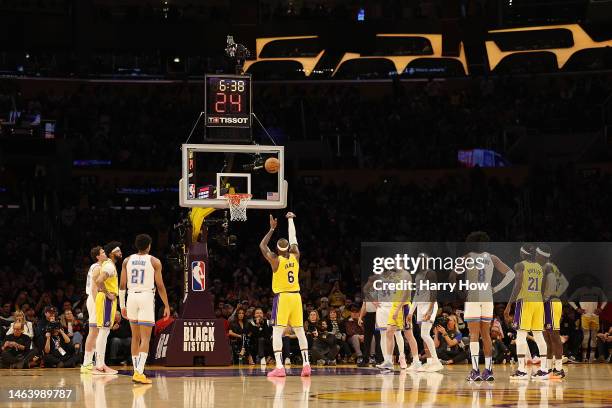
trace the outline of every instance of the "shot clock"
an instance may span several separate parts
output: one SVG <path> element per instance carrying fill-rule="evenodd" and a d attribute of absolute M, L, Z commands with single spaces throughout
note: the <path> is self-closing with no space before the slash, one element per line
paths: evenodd
<path fill-rule="evenodd" d="M 251 77 L 247 75 L 211 75 L 206 77 L 206 126 L 209 128 L 213 127 L 230 128 L 251 128 Z"/>

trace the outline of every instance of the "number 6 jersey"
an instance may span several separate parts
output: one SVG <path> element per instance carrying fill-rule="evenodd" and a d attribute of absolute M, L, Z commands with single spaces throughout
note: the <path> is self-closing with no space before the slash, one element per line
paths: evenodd
<path fill-rule="evenodd" d="M 272 282 L 272 289 L 274 293 L 291 292 L 299 292 L 300 290 L 298 275 L 299 275 L 299 263 L 295 255 L 291 253 L 288 258 L 282 256 L 278 256 L 279 262 L 277 270 L 273 273 Z"/>
<path fill-rule="evenodd" d="M 151 262 L 151 255 L 144 255 L 134 254 L 129 257 L 126 265 L 127 277 L 127 287 L 129 292 L 153 292 L 155 287 L 154 276 L 154 269 Z"/>

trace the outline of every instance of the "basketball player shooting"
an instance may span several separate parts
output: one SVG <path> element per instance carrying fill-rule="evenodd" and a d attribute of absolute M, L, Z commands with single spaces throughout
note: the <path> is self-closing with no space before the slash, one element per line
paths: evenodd
<path fill-rule="evenodd" d="M 164 306 L 163 318 L 168 319 L 170 311 L 167 294 L 162 275 L 162 265 L 159 259 L 149 254 L 151 248 L 152 238 L 146 234 L 139 234 L 135 240 L 135 246 L 138 252 L 130 256 L 123 262 L 120 281 L 119 299 L 122 317 L 129 319 L 132 336 L 131 350 L 134 374 L 133 372 L 132 382 L 143 384 L 152 384 L 151 380 L 145 376 L 144 369 L 148 355 L 151 331 L 155 324 L 155 287 L 157 287 Z M 128 295 L 127 302 L 125 297 L 127 288 Z M 130 276 L 128 281 L 128 272 Z"/>
<path fill-rule="evenodd" d="M 92 374 L 99 375 L 114 375 L 118 372 L 105 365 L 105 355 L 107 339 L 110 333 L 110 329 L 113 325 L 115 320 L 118 291 L 118 276 L 115 264 L 122 259 L 121 243 L 113 241 L 104 246 L 104 250 L 108 257 L 103 263 L 95 281 L 97 286 L 96 303 L 96 315 L 98 334 L 96 341 L 96 367 L 92 370 Z"/>
<path fill-rule="evenodd" d="M 288 239 L 281 238 L 277 242 L 276 254 L 268 248 L 268 244 L 277 226 L 277 219 L 270 215 L 270 229 L 259 245 L 263 255 L 270 264 L 273 272 L 272 279 L 272 289 L 275 295 L 273 303 L 272 318 L 273 330 L 272 341 L 276 365 L 275 369 L 268 373 L 268 377 L 285 377 L 286 375 L 282 360 L 282 335 L 284 330 L 288 325 L 292 327 L 298 339 L 303 362 L 302 377 L 307 377 L 311 375 L 311 369 L 309 361 L 308 344 L 303 325 L 303 312 L 299 282 L 299 259 L 300 255 L 294 222 L 295 214 L 289 211 L 286 215 L 288 222 Z"/>

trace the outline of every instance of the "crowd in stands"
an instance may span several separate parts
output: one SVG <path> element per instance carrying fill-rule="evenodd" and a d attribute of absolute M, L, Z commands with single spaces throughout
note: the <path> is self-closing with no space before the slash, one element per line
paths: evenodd
<path fill-rule="evenodd" d="M 611 222 L 608 209 L 612 192 L 611 179 L 605 174 L 582 178 L 571 166 L 558 169 L 535 168 L 529 182 L 522 189 L 534 197 L 528 217 L 519 217 L 522 205 L 518 187 L 486 177 L 476 168 L 468 179 L 445 179 L 426 186 L 401 186 L 392 181 L 372 186 L 362 192 L 350 191 L 346 186 L 294 184 L 293 198 L 302 255 L 300 278 L 303 296 L 306 327 L 314 361 L 324 364 L 353 361 L 360 362 L 376 349 L 365 350 L 364 328 L 358 324 L 358 314 L 363 298 L 359 292 L 360 282 L 359 250 L 361 241 L 461 241 L 474 228 L 486 229 L 494 239 L 501 241 L 541 237 L 553 240 L 609 241 L 609 231 L 601 227 Z M 64 200 L 65 207 L 53 223 L 45 213 L 29 213 L 23 210 L 0 209 L 0 305 L 0 322 L 5 365 L 58 366 L 74 366 L 82 357 L 82 345 L 87 333 L 84 288 L 85 274 L 90 263 L 86 252 L 96 243 L 118 238 L 125 243 L 124 253 L 131 253 L 130 243 L 136 233 L 146 232 L 154 236 L 154 253 L 164 261 L 164 278 L 175 318 L 182 298 L 182 270 L 172 259 L 171 243 L 175 240 L 171 226 L 177 214 L 176 207 L 168 203 L 148 211 L 132 211 L 69 205 Z M 214 295 L 216 316 L 227 320 L 227 332 L 237 362 L 256 363 L 270 356 L 271 271 L 259 252 L 257 244 L 266 229 L 266 216 L 253 211 L 244 225 L 233 224 L 234 232 L 240 237 L 236 247 L 221 247 L 211 241 L 211 291 Z M 436 328 L 436 346 L 447 363 L 461 363 L 467 357 L 461 341 L 467 334 L 460 303 L 446 303 L 439 309 L 445 323 Z M 497 362 L 508 361 L 514 357 L 512 328 L 499 313 L 492 330 Z M 567 307 L 564 311 L 562 334 L 566 337 L 566 356 L 580 360 L 581 333 L 578 314 Z M 129 327 L 124 319 L 113 327 L 107 356 L 113 364 L 129 360 Z M 109 191 L 73 191 L 65 196 L 80 202 L 105 202 L 97 197 L 113 194 Z M 285 359 L 299 360 L 296 341 L 288 328 L 285 338 Z M 605 335 L 606 327 L 603 323 L 599 339 L 599 356 L 607 359 L 610 337 Z M 546 189 L 552 199 L 535 201 L 543 186 L 553 186 Z M 370 211 L 386 205 L 385 213 Z M 452 345 L 441 334 L 451 333 Z M 545 222 L 552 217 L 565 222 Z"/>
<path fill-rule="evenodd" d="M 362 241 L 463 241 L 470 230 L 486 230 L 495 241 L 610 241 L 612 178 L 606 173 L 581 174 L 571 165 L 553 166 L 541 160 L 521 185 L 487 176 L 478 168 L 467 176 L 451 176 L 417 184 L 403 184 L 391 178 L 354 190 L 345 185 L 307 183 L 301 179 L 290 180 L 292 209 L 296 214 L 302 255 L 300 272 L 306 327 L 314 360 L 329 364 L 367 359 L 377 348 L 365 350 L 366 339 L 357 312 L 361 304 L 359 250 Z M 334 144 L 340 139 L 357 137 L 360 152 L 338 166 L 376 169 L 454 166 L 457 146 L 501 147 L 500 129 L 512 123 L 545 131 L 548 126 L 588 130 L 594 123 L 598 105 L 612 90 L 609 76 L 588 75 L 577 77 L 550 77 L 519 81 L 507 78 L 467 79 L 469 86 L 446 87 L 434 80 L 405 87 L 395 84 L 384 97 L 363 94 L 355 87 L 334 86 L 302 89 L 282 86 L 278 92 L 256 87 L 256 109 L 269 127 L 283 130 L 290 141 L 303 137 L 302 108 L 307 138 Z M 182 269 L 173 259 L 172 244 L 178 240 L 172 227 L 180 216 L 175 194 L 160 198 L 150 210 L 111 209 L 109 204 L 117 199 L 117 183 L 53 183 L 52 178 L 42 179 L 25 174 L 14 198 L 20 209 L 0 208 L 0 339 L 5 366 L 72 366 L 79 363 L 87 330 L 84 285 L 90 247 L 116 239 L 124 243 L 124 254 L 132 253 L 131 243 L 136 233 L 148 233 L 154 238 L 153 253 L 164 262 L 164 279 L 175 316 L 182 300 Z M 203 101 L 200 87 L 176 84 L 142 88 L 143 92 L 102 85 L 24 96 L 19 86 L 4 85 L 0 92 L 0 116 L 16 109 L 58 120 L 58 133 L 74 144 L 71 157 L 110 158 L 117 167 L 128 169 L 176 169 L 181 161 L 177 150 Z M 258 250 L 258 243 L 265 231 L 267 215 L 252 211 L 246 224 L 230 226 L 239 238 L 236 248 L 214 247 L 211 253 L 211 279 L 217 317 L 227 319 L 227 332 L 238 362 L 256 363 L 269 356 L 270 270 Z M 439 310 L 446 322 L 436 329 L 436 342 L 448 363 L 460 363 L 467 357 L 461 343 L 467 333 L 458 304 L 445 304 Z M 123 319 L 112 329 L 107 357 L 117 364 L 129 359 L 129 327 Z M 512 330 L 500 315 L 492 330 L 498 362 L 514 358 Z M 573 309 L 566 309 L 564 316 L 565 354 L 580 359 L 581 332 Z M 290 328 L 285 335 L 285 358 L 300 359 Z M 607 357 L 610 336 L 602 324 L 599 356 Z M 43 195 L 44 206 L 32 206 Z M 135 154 L 146 144 L 147 155 Z M 448 332 L 452 345 L 442 334 Z"/>
<path fill-rule="evenodd" d="M 612 94 L 612 80 L 606 75 L 571 76 L 523 78 L 499 77 L 466 79 L 450 85 L 435 81 L 386 85 L 376 92 L 353 85 L 314 86 L 263 85 L 254 87 L 254 110 L 280 144 L 303 139 L 321 141 L 323 148 L 334 156 L 335 160 L 325 166 L 348 168 L 388 169 L 457 167 L 457 150 L 482 148 L 495 150 L 504 156 L 515 141 L 507 135 L 517 128 L 538 132 L 576 133 L 599 130 L 603 127 L 602 103 Z M 176 169 L 180 165 L 179 145 L 183 143 L 203 104 L 201 84 L 136 85 L 125 87 L 106 84 L 86 85 L 70 90 L 53 85 L 45 92 L 24 94 L 21 83 L 17 81 L 0 88 L 0 119 L 6 120 L 20 111 L 18 122 L 32 117 L 56 121 L 56 135 L 71 140 L 70 149 L 73 158 L 111 160 L 114 168 L 146 170 Z M 147 146 L 147 155 L 134 155 L 143 144 Z M 527 161 L 528 157 L 506 157 L 512 162 Z M 254 127 L 256 137 L 262 132 L 258 127 Z"/>

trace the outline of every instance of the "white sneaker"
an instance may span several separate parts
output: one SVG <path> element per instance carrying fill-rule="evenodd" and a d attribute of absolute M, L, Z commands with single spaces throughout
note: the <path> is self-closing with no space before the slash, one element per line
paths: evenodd
<path fill-rule="evenodd" d="M 394 367 L 392 363 L 390 362 L 383 362 L 383 363 L 377 366 L 380 370 L 393 370 Z"/>
<path fill-rule="evenodd" d="M 413 361 L 411 365 L 407 368 L 407 371 L 419 371 L 420 367 L 422 367 L 423 364 L 420 361 L 416 360 L 417 361 Z"/>
<path fill-rule="evenodd" d="M 266 358 L 264 357 L 265 358 L 261 358 L 260 363 L 260 365 L 264 366 L 267 365 Z"/>
<path fill-rule="evenodd" d="M 407 369 L 408 366 L 406 360 L 405 356 L 401 356 L 400 355 L 399 360 L 400 369 L 405 370 L 403 369 Z"/>
<path fill-rule="evenodd" d="M 421 372 L 425 372 L 429 371 L 428 368 L 432 363 L 430 362 L 426 362 L 425 364 L 421 364 L 416 370 L 416 371 Z"/>
<path fill-rule="evenodd" d="M 443 365 L 441 364 L 439 360 L 434 360 L 436 361 L 432 361 L 428 366 L 426 371 L 429 372 L 435 372 L 440 371 L 443 369 Z"/>

